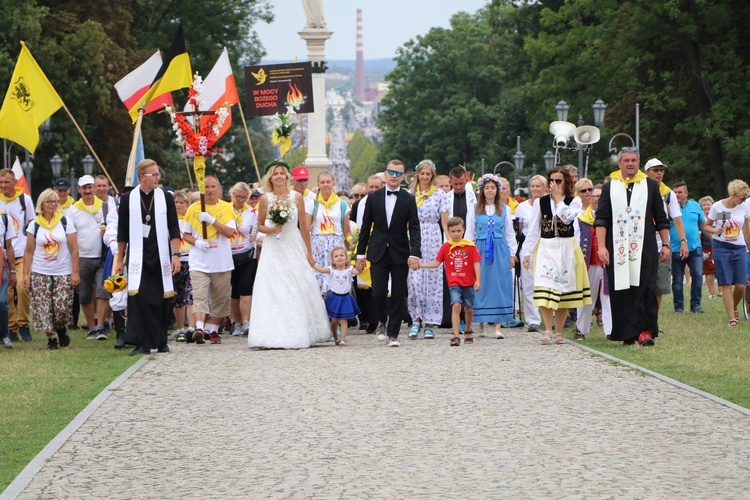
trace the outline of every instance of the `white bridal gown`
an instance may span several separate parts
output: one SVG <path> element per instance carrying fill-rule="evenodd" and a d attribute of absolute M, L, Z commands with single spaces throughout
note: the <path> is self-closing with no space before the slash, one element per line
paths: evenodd
<path fill-rule="evenodd" d="M 268 234 L 264 237 L 253 292 L 253 302 L 249 325 L 248 344 L 250 348 L 271 348 L 294 349 L 307 348 L 314 344 L 329 341 L 332 334 L 324 302 L 320 294 L 313 270 L 307 260 L 307 252 L 298 227 L 298 212 L 294 209 L 290 220 L 285 223 L 278 239 L 275 234 Z M 277 198 L 271 193 L 267 193 L 269 205 Z M 294 190 L 288 196 L 289 203 L 294 205 Z"/>

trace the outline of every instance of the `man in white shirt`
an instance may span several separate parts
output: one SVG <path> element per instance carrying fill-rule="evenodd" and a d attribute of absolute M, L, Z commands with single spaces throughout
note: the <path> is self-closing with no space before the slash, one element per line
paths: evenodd
<path fill-rule="evenodd" d="M 90 175 L 84 175 L 78 181 L 78 189 L 82 197 L 68 209 L 68 217 L 76 228 L 79 253 L 79 265 L 80 283 L 78 287 L 79 302 L 89 327 L 87 340 L 106 340 L 107 336 L 104 329 L 106 299 L 96 299 L 97 286 L 101 288 L 103 268 L 102 250 L 103 246 L 103 236 L 106 225 L 106 220 L 103 211 L 104 202 L 94 195 L 95 179 Z M 95 320 L 95 312 L 99 312 L 98 319 Z"/>
<path fill-rule="evenodd" d="M 16 276 L 23 273 L 23 259 L 26 242 L 26 226 L 36 215 L 33 203 L 30 196 L 24 194 L 22 188 L 16 186 L 15 174 L 9 169 L 0 169 L 0 208 L 6 215 L 8 219 L 8 225 L 13 227 L 16 237 L 12 242 L 14 254 L 17 256 L 14 266 L 8 269 L 10 281 L 8 292 L 9 313 L 8 326 L 10 333 L 10 340 L 17 340 L 19 334 L 24 343 L 33 340 L 29 329 L 30 307 L 30 300 L 28 288 L 23 287 L 22 280 L 16 281 Z"/>
<path fill-rule="evenodd" d="M 198 344 L 203 344 L 207 335 L 212 344 L 221 344 L 221 339 L 218 333 L 220 321 L 230 315 L 231 272 L 234 268 L 230 239 L 236 228 L 233 205 L 222 200 L 221 186 L 216 176 L 205 176 L 205 199 L 206 211 L 202 213 L 199 201 L 190 206 L 180 224 L 184 240 L 192 245 L 189 254 L 190 275 L 193 288 L 193 313 L 197 326 L 192 339 Z M 206 235 L 203 234 L 203 222 L 206 226 Z M 210 313 L 210 319 L 206 323 L 206 317 Z M 209 307 L 209 289 L 211 302 Z"/>

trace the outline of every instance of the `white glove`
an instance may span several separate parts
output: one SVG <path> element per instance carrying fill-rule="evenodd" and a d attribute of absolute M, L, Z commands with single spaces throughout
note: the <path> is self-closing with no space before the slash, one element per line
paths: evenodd
<path fill-rule="evenodd" d="M 200 239 L 199 239 L 195 242 L 194 246 L 199 249 L 202 250 L 208 250 L 210 247 L 210 243 L 204 240 Z"/>
<path fill-rule="evenodd" d="M 211 215 L 207 212 L 200 212 L 199 216 L 198 217 L 201 222 L 204 222 L 210 225 L 212 225 L 216 220 L 216 218 Z"/>
<path fill-rule="evenodd" d="M 110 243 L 109 247 L 113 255 L 117 255 L 118 253 L 118 243 L 115 241 L 114 241 Z"/>

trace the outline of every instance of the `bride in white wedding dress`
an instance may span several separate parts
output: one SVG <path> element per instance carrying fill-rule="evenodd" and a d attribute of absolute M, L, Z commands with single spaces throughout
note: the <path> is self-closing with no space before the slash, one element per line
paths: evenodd
<path fill-rule="evenodd" d="M 263 180 L 264 195 L 260 199 L 258 206 L 258 230 L 265 234 L 253 289 L 253 301 L 249 325 L 248 344 L 250 348 L 270 348 L 293 349 L 307 348 L 314 344 L 328 341 L 332 334 L 324 302 L 319 292 L 311 264 L 313 263 L 310 241 L 309 221 L 303 216 L 298 224 L 299 213 L 305 214 L 301 194 L 289 189 L 290 175 L 285 165 L 278 163 L 269 166 Z M 276 199 L 287 199 L 292 207 L 292 216 L 283 226 L 275 226 L 266 218 L 268 206 Z"/>

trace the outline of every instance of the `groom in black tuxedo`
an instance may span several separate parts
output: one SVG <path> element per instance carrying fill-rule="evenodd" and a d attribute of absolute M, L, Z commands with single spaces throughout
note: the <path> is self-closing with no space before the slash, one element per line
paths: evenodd
<path fill-rule="evenodd" d="M 408 269 L 418 269 L 421 252 L 420 228 L 415 196 L 399 188 L 405 169 L 403 162 L 393 159 L 388 163 L 385 175 L 386 186 L 369 194 L 363 217 L 357 250 L 357 269 L 361 271 L 365 265 L 365 254 L 371 265 L 372 291 L 375 306 L 381 312 L 386 310 L 389 275 L 391 279 L 391 300 L 388 306 L 388 323 L 387 327 L 388 345 L 392 347 L 399 347 L 398 336 L 401 322 L 406 313 L 406 297 Z"/>

